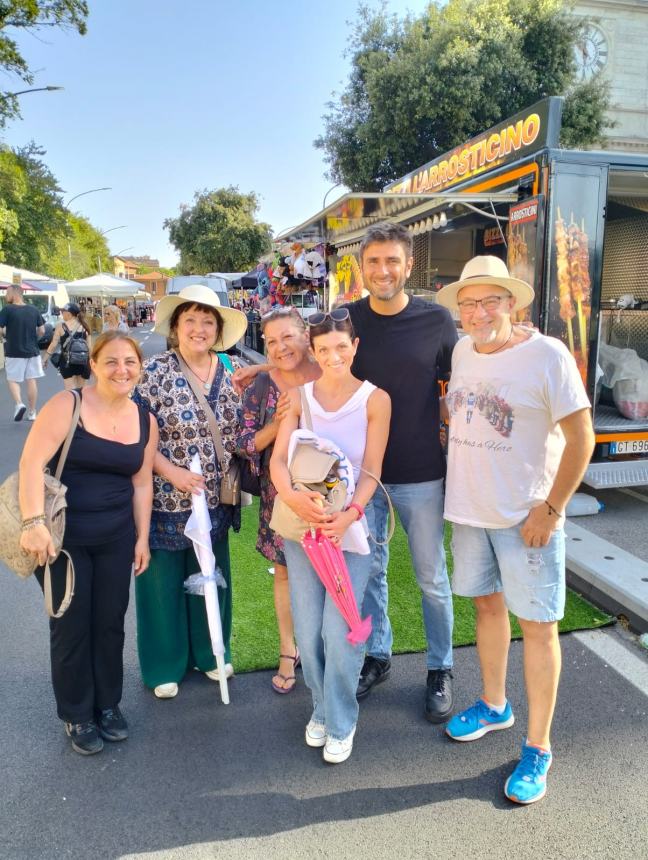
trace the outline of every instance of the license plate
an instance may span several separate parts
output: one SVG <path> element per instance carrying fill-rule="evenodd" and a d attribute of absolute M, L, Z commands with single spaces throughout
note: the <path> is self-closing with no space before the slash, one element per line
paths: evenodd
<path fill-rule="evenodd" d="M 611 442 L 609 446 L 609 454 L 612 455 L 634 453 L 638 454 L 643 453 L 648 453 L 648 439 L 644 440 L 619 441 Z"/>

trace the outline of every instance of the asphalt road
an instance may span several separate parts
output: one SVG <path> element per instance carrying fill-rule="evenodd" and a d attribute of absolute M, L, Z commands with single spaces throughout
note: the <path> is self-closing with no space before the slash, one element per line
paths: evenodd
<path fill-rule="evenodd" d="M 328 766 L 303 741 L 303 728 L 309 716 L 309 699 L 300 674 L 295 694 L 281 698 L 270 690 L 270 671 L 241 675 L 230 681 L 231 706 L 221 705 L 216 685 L 196 673 L 185 681 L 176 700 L 158 701 L 140 683 L 135 649 L 133 607 L 128 611 L 123 706 L 131 727 L 131 738 L 87 759 L 73 753 L 57 719 L 49 680 L 48 633 L 37 583 L 21 581 L 2 570 L 0 703 L 0 764 L 3 782 L 0 809 L 0 858 L 212 858 L 482 858 L 575 858 L 648 857 L 647 787 L 648 656 L 616 630 L 563 637 L 564 669 L 553 741 L 555 756 L 546 799 L 532 807 L 516 807 L 505 800 L 501 788 L 518 754 L 525 722 L 520 643 L 511 646 L 509 696 L 517 716 L 516 726 L 472 744 L 454 744 L 422 718 L 424 663 L 422 655 L 396 657 L 391 678 L 364 701 L 352 757 L 344 765 Z M 0 478 L 14 470 L 28 426 L 11 422 L 8 393 L 0 383 Z M 479 691 L 475 648 L 456 650 L 456 697 L 461 707 L 471 702 Z M 162 347 L 159 338 L 138 331 L 147 351 Z M 51 395 L 60 385 L 51 369 L 42 390 Z"/>

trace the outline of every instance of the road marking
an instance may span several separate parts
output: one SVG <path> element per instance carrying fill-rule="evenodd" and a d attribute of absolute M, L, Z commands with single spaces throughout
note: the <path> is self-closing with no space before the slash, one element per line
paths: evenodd
<path fill-rule="evenodd" d="M 648 503 L 648 497 L 631 489 L 621 488 L 619 491 L 631 497 L 639 500 L 645 503 Z"/>
<path fill-rule="evenodd" d="M 572 634 L 578 641 L 589 649 L 621 675 L 648 698 L 648 663 L 619 642 L 609 633 L 601 631 L 583 631 Z"/>

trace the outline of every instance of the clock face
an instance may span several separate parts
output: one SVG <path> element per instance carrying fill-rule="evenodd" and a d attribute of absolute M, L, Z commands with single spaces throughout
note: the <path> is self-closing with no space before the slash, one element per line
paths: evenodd
<path fill-rule="evenodd" d="M 603 70 L 608 60 L 609 51 L 606 36 L 598 27 L 592 24 L 588 24 L 582 29 L 581 38 L 574 48 L 577 71 L 578 81 L 588 81 Z"/>

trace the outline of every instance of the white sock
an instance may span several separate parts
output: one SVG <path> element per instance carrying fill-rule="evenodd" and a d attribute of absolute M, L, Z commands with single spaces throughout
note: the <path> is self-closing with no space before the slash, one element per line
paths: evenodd
<path fill-rule="evenodd" d="M 494 705 L 484 700 L 490 709 L 499 715 L 503 714 L 506 708 L 507 703 L 506 699 L 503 705 L 499 706 Z"/>

